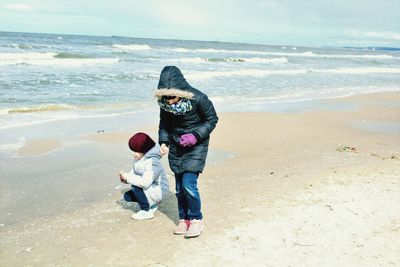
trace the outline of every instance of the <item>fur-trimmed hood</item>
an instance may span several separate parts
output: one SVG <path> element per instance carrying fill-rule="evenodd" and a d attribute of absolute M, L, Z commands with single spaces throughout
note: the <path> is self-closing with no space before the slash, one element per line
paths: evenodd
<path fill-rule="evenodd" d="M 194 94 L 191 92 L 179 89 L 173 88 L 169 89 L 165 88 L 160 88 L 162 89 L 159 89 L 154 92 L 154 96 L 160 99 L 164 96 L 177 96 L 183 98 L 189 99 L 193 99 Z"/>
<path fill-rule="evenodd" d="M 191 86 L 187 82 L 179 69 L 175 66 L 165 66 L 160 75 L 160 79 L 158 85 L 158 89 L 154 92 L 154 96 L 160 99 L 164 96 L 177 96 L 183 98 L 189 99 L 193 99 L 194 94 L 191 89 Z"/>

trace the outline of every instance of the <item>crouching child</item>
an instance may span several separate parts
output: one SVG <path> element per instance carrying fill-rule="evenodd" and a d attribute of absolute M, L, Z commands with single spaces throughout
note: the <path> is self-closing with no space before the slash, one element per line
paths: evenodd
<path fill-rule="evenodd" d="M 132 151 L 133 159 L 133 168 L 128 174 L 122 170 L 119 174 L 120 181 L 131 185 L 131 189 L 124 194 L 124 199 L 128 202 L 137 202 L 140 208 L 140 210 L 132 215 L 132 219 L 141 220 L 152 219 L 163 197 L 169 190 L 169 183 L 165 172 L 160 161 L 161 157 L 159 145 L 154 142 L 151 137 L 144 133 L 140 132 L 132 136 L 129 140 L 128 146 Z"/>

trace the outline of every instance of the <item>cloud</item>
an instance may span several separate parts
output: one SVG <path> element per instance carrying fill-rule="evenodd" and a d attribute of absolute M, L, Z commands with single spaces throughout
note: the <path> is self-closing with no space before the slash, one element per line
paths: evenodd
<path fill-rule="evenodd" d="M 349 30 L 345 33 L 348 35 L 357 38 L 379 39 L 395 41 L 400 41 L 400 33 L 398 32 L 378 32 L 370 31 L 362 32 L 355 30 Z"/>
<path fill-rule="evenodd" d="M 7 4 L 3 6 L 8 9 L 20 11 L 25 11 L 30 10 L 33 8 L 29 5 L 25 4 L 21 4 L 15 3 L 17 4 Z"/>
<path fill-rule="evenodd" d="M 201 25 L 208 22 L 207 16 L 207 12 L 202 5 L 198 3 L 182 5 L 179 1 L 161 1 L 156 3 L 153 8 L 157 12 L 159 20 L 166 24 L 179 25 Z"/>
<path fill-rule="evenodd" d="M 390 40 L 400 41 L 400 33 L 392 32 L 369 32 L 371 31 L 367 32 L 364 34 L 368 37 L 378 38 Z"/>

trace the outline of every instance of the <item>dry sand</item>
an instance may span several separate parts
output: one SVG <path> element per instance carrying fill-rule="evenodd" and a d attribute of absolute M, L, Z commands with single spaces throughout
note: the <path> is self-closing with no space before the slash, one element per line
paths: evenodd
<path fill-rule="evenodd" d="M 199 238 L 187 240 L 172 233 L 177 221 L 176 202 L 173 193 L 165 199 L 153 220 L 140 222 L 130 220 L 132 209 L 115 203 L 121 196 L 118 192 L 102 202 L 67 214 L 30 221 L 18 226 L 1 231 L 0 266 L 242 266 L 400 266 L 400 133 L 368 131 L 350 126 L 355 122 L 377 121 L 398 124 L 400 120 L 400 92 L 355 97 L 331 101 L 356 103 L 359 108 L 355 111 L 330 112 L 326 111 L 282 114 L 270 113 L 230 113 L 220 114 L 220 121 L 212 136 L 211 151 L 225 151 L 229 156 L 222 162 L 207 165 L 205 172 L 200 176 L 199 185 L 203 203 L 205 231 Z M 113 137 L 127 136 L 122 133 L 105 134 L 95 142 L 118 142 Z M 356 151 L 341 151 L 342 146 L 354 147 Z M 171 176 L 171 191 L 174 183 Z"/>

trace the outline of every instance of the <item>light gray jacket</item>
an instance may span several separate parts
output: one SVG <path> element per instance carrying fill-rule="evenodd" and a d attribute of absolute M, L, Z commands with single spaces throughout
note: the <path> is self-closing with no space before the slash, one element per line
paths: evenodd
<path fill-rule="evenodd" d="M 169 190 L 169 185 L 168 181 L 167 176 L 162 166 L 160 161 L 161 157 L 160 151 L 160 147 L 157 143 L 153 148 L 146 153 L 144 155 L 140 160 L 134 161 L 133 165 L 133 169 L 128 174 L 126 178 L 128 183 L 142 188 L 149 202 L 150 206 L 156 203 L 161 202 L 162 198 Z"/>

